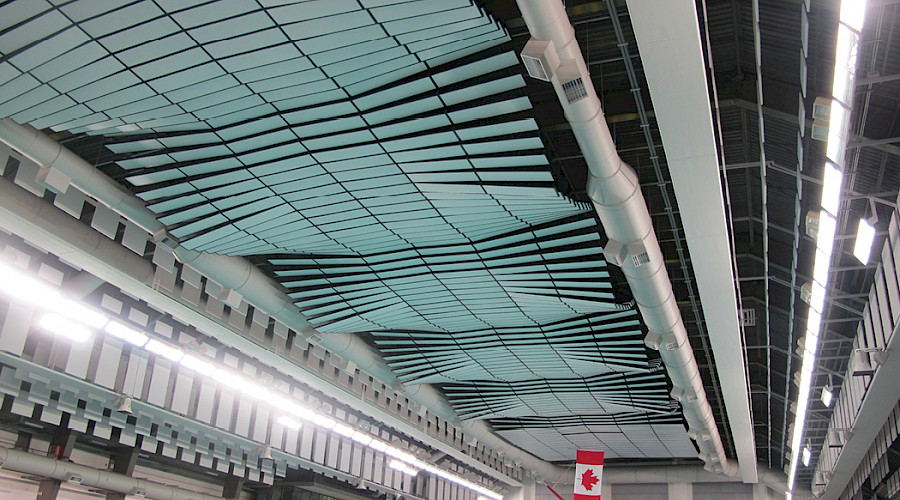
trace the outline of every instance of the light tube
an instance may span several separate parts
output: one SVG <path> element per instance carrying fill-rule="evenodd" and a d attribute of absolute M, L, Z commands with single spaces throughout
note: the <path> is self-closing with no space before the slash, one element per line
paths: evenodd
<path fill-rule="evenodd" d="M 836 217 L 838 214 L 839 203 L 843 182 L 843 173 L 833 162 L 827 162 L 824 171 L 824 184 L 823 184 L 821 205 L 823 209 L 827 210 L 831 215 Z"/>
<path fill-rule="evenodd" d="M 143 347 L 148 341 L 148 336 L 124 324 L 117 321 L 111 321 L 105 326 L 105 331 L 111 335 L 114 336 L 139 347 Z"/>
<path fill-rule="evenodd" d="M 151 339 L 146 345 L 146 349 L 163 357 L 175 362 L 179 362 L 185 354 L 177 348 L 168 345 L 155 339 Z"/>
<path fill-rule="evenodd" d="M 875 235 L 875 228 L 871 225 L 866 220 L 860 219 L 857 232 L 855 245 L 854 246 L 853 254 L 859 261 L 865 265 L 868 264 Z"/>
<path fill-rule="evenodd" d="M 39 325 L 52 333 L 66 337 L 77 342 L 83 342 L 90 338 L 92 334 L 90 330 L 83 325 L 55 313 L 50 313 L 42 318 Z"/>
<path fill-rule="evenodd" d="M 281 416 L 277 419 L 277 423 L 287 428 L 296 430 L 302 428 L 302 423 L 298 421 L 287 416 Z"/>
<path fill-rule="evenodd" d="M 216 368 L 210 363 L 189 354 L 185 354 L 183 358 L 180 361 L 181 365 L 198 373 L 209 376 L 216 371 Z"/>

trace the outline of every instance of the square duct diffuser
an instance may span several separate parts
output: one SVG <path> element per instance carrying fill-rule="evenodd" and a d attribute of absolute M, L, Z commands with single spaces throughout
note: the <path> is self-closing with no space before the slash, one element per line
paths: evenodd
<path fill-rule="evenodd" d="M 544 81 L 549 81 L 555 73 L 560 64 L 559 57 L 552 41 L 546 41 L 531 39 L 526 44 L 521 53 L 521 57 L 528 73 L 532 77 Z"/>

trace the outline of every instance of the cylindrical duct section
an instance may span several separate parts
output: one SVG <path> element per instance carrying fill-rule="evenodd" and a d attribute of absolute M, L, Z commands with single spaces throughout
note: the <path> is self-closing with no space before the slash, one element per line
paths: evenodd
<path fill-rule="evenodd" d="M 737 465 L 727 460 L 718 430 L 705 394 L 699 371 L 672 289 L 660 249 L 636 174 L 618 155 L 571 25 L 560 0 L 518 0 L 518 4 L 534 41 L 551 42 L 557 53 L 550 54 L 546 60 L 558 61 L 558 68 L 546 68 L 589 169 L 587 189 L 609 240 L 605 252 L 608 260 L 622 269 L 648 330 L 647 346 L 658 349 L 674 387 L 673 396 L 681 402 L 685 418 L 700 449 L 700 456 L 710 469 L 730 476 L 737 473 Z M 573 86 L 583 90 L 577 94 L 567 93 Z"/>
<path fill-rule="evenodd" d="M 143 479 L 139 479 L 105 470 L 101 470 L 68 462 L 8 448 L 0 447 L 0 463 L 4 469 L 60 481 L 122 494 L 139 496 L 159 500 L 222 500 L 222 497 L 214 496 L 162 484 Z"/>

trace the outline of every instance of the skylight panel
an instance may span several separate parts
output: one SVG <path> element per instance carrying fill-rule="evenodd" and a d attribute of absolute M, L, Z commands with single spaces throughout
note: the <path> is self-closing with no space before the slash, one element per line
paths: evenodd
<path fill-rule="evenodd" d="M 481 35 L 492 34 L 496 38 L 503 33 L 503 29 L 494 23 L 488 22 L 478 22 L 481 20 L 475 20 L 466 22 L 471 26 L 465 27 L 456 26 L 457 31 L 450 33 L 441 35 L 432 33 L 429 37 L 412 41 L 407 44 L 411 52 L 419 52 L 449 44 L 462 40 L 467 40 Z"/>
<path fill-rule="evenodd" d="M 13 64 L 21 71 L 28 71 L 57 57 L 58 54 L 63 54 L 71 48 L 76 47 L 82 44 L 90 41 L 86 34 L 76 27 L 71 27 L 61 32 L 56 34 L 49 38 L 20 52 L 10 59 Z"/>
<path fill-rule="evenodd" d="M 526 96 L 514 99 L 460 110 L 448 113 L 449 117 L 454 124 L 460 124 L 472 121 L 495 117 L 501 115 L 514 113 L 531 109 L 531 105 L 530 101 Z"/>
<path fill-rule="evenodd" d="M 539 137 L 532 137 L 530 138 L 513 139 L 467 144 L 463 144 L 463 147 L 469 155 L 484 155 L 503 152 L 514 151 L 522 151 L 532 149 L 543 149 L 543 143 Z"/>
<path fill-rule="evenodd" d="M 406 150 L 426 148 L 432 146 L 444 144 L 455 143 L 459 140 L 454 132 L 441 132 L 439 133 L 427 134 L 419 135 L 415 137 L 390 141 L 385 141 L 380 144 L 387 152 L 391 153 Z"/>
<path fill-rule="evenodd" d="M 477 53 L 488 48 L 493 47 L 510 40 L 509 37 L 500 25 L 493 25 L 494 31 L 462 39 L 449 43 L 436 46 L 430 49 L 424 49 L 419 52 L 419 56 L 424 59 L 432 67 L 436 67 Z"/>
<path fill-rule="evenodd" d="M 279 8 L 275 10 L 276 19 L 281 23 L 286 23 L 286 17 L 295 20 L 310 19 L 303 21 L 287 24 L 281 24 L 284 30 L 292 40 L 306 40 L 324 35 L 339 33 L 374 24 L 370 15 L 365 11 L 355 10 L 317 19 L 309 18 L 316 13 L 307 9 L 306 3 L 286 8 Z M 333 3 L 336 8 L 345 8 L 357 3 L 346 0 L 337 0 L 332 2 L 324 0 L 324 3 Z M 301 45 L 303 51 L 310 53 Z"/>
<path fill-rule="evenodd" d="M 241 16 L 223 20 L 193 28 L 189 30 L 191 37 L 197 40 L 201 43 L 207 43 L 225 39 L 256 31 L 262 30 L 271 27 L 275 25 L 267 13 L 260 11 L 254 11 Z"/>
<path fill-rule="evenodd" d="M 364 26 L 332 33 L 324 34 L 320 36 L 304 39 L 299 39 L 292 37 L 297 45 L 304 54 L 310 55 L 346 47 L 363 45 L 374 40 L 387 39 L 387 35 L 380 25 L 364 25 Z M 298 30 L 297 35 L 302 37 L 303 33 Z"/>
<path fill-rule="evenodd" d="M 474 19 L 486 19 L 478 9 L 464 8 L 456 8 L 437 12 L 431 12 L 392 21 L 382 22 L 382 26 L 390 35 L 395 37 L 407 34 L 411 37 L 420 36 L 418 39 L 435 36 L 437 31 L 449 30 L 458 31 L 465 29 L 464 22 Z"/>
<path fill-rule="evenodd" d="M 290 43 L 286 36 L 277 28 L 274 26 L 268 29 L 253 32 L 210 43 L 204 44 L 204 49 L 208 52 L 215 58 L 223 58 L 254 51 L 258 49 L 267 48 L 284 44 Z"/>
<path fill-rule="evenodd" d="M 183 27 L 187 29 L 215 21 L 240 15 L 259 8 L 255 3 L 251 3 L 233 0 L 219 1 L 209 4 L 201 5 L 181 10 L 170 15 Z"/>
<path fill-rule="evenodd" d="M 36 41 L 43 39 L 71 25 L 63 14 L 55 10 L 46 10 L 38 17 L 18 26 L 14 24 L 2 23 L 9 24 L 2 29 L 3 33 L 0 37 L 0 53 L 9 54 Z"/>
<path fill-rule="evenodd" d="M 431 116 L 419 117 L 414 120 L 410 120 L 405 122 L 394 123 L 386 126 L 369 128 L 379 139 L 383 139 L 421 132 L 452 125 L 449 118 L 443 114 Z"/>
<path fill-rule="evenodd" d="M 375 125 L 390 121 L 408 117 L 414 115 L 441 108 L 442 104 L 439 98 L 433 96 L 423 98 L 410 102 L 363 114 L 363 117 L 369 125 Z"/>

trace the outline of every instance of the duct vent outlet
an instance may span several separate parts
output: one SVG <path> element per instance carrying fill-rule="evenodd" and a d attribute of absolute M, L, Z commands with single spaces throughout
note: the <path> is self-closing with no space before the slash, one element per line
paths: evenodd
<path fill-rule="evenodd" d="M 828 121 L 818 119 L 814 120 L 811 129 L 811 137 L 815 140 L 823 142 L 827 142 L 828 138 L 828 133 L 830 125 Z"/>
<path fill-rule="evenodd" d="M 132 496 L 140 498 L 146 498 L 147 494 L 147 493 L 146 489 L 140 487 L 136 487 L 131 491 L 131 496 Z"/>
<path fill-rule="evenodd" d="M 631 255 L 635 267 L 639 267 L 650 262 L 649 254 L 645 251 L 642 252 L 635 253 Z"/>
<path fill-rule="evenodd" d="M 544 81 L 549 81 L 550 78 L 542 62 L 539 58 L 530 57 L 523 54 L 522 59 L 528 74 L 532 77 Z"/>
<path fill-rule="evenodd" d="M 178 242 L 164 229 L 162 229 L 153 234 L 153 240 L 156 245 L 162 246 L 170 250 L 174 250 L 178 246 Z"/>
<path fill-rule="evenodd" d="M 742 309 L 741 312 L 742 322 L 742 326 L 749 327 L 756 326 L 757 323 L 756 318 L 756 311 L 752 308 L 747 309 Z"/>
<path fill-rule="evenodd" d="M 521 57 L 529 76 L 544 81 L 550 81 L 552 76 L 556 71 L 560 63 L 559 58 L 552 41 L 546 41 L 531 39 L 526 44 L 521 54 Z"/>
<path fill-rule="evenodd" d="M 587 94 L 582 78 L 578 77 L 570 81 L 563 83 L 562 87 L 564 91 L 567 102 L 571 104 L 584 98 L 588 95 Z"/>
<path fill-rule="evenodd" d="M 82 476 L 74 473 L 68 472 L 70 473 L 66 473 L 65 480 L 66 483 L 74 485 L 78 485 L 82 484 L 83 480 Z"/>

